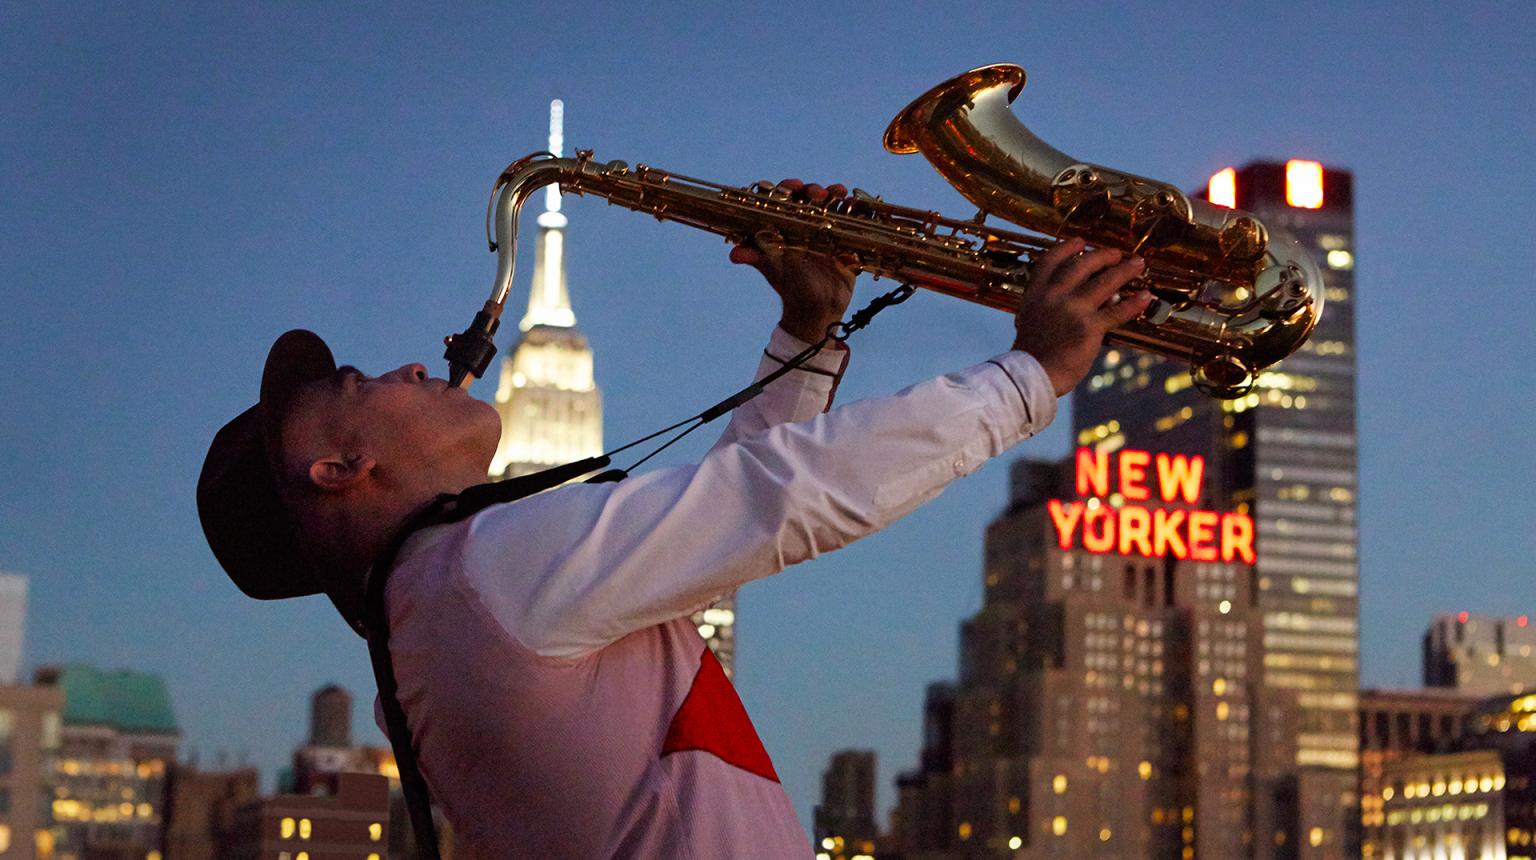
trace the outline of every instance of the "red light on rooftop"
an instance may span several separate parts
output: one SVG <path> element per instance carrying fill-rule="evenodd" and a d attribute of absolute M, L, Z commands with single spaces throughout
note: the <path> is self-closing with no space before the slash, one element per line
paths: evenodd
<path fill-rule="evenodd" d="M 1521 615 L 1517 617 L 1517 626 L 1523 628 L 1528 625 L 1528 615 Z"/>
<path fill-rule="evenodd" d="M 1299 208 L 1317 209 L 1323 206 L 1323 169 L 1319 162 L 1292 159 L 1286 163 L 1286 198 L 1289 205 Z"/>
<path fill-rule="evenodd" d="M 1234 168 L 1228 167 L 1215 174 L 1210 178 L 1208 186 L 1208 199 L 1210 203 L 1228 208 L 1236 208 L 1236 176 Z"/>
<path fill-rule="evenodd" d="M 1467 623 L 1469 617 L 1469 613 L 1465 611 L 1461 611 L 1457 616 L 1457 622 L 1463 624 Z"/>

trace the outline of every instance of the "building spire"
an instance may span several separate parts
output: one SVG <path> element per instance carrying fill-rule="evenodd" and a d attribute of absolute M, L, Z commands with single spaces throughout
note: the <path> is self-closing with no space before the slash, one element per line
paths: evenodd
<path fill-rule="evenodd" d="M 566 281 L 563 253 L 563 232 L 568 220 L 560 211 L 561 198 L 558 184 L 552 184 L 545 187 L 545 210 L 536 219 L 540 229 L 536 262 L 528 309 L 518 328 L 525 332 L 538 325 L 572 328 L 575 324 L 574 313 L 570 305 Z M 563 155 L 563 102 L 557 99 L 550 102 L 549 151 L 557 156 Z"/>

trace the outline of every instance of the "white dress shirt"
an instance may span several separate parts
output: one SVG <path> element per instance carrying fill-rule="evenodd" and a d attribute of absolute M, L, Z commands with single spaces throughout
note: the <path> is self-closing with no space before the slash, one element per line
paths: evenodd
<path fill-rule="evenodd" d="M 520 501 L 488 508 L 466 521 L 425 530 L 406 542 L 387 587 L 393 657 L 403 705 L 429 786 L 471 857 L 566 857 L 771 858 L 811 856 L 810 845 L 741 704 L 687 616 L 730 590 L 878 531 L 1052 421 L 1057 399 L 1043 368 L 1026 353 L 1010 352 L 965 370 L 823 413 L 848 354 L 831 350 L 774 383 L 733 415 L 721 439 L 696 465 L 662 468 L 615 483 L 567 485 Z M 766 351 L 782 360 L 805 345 L 778 329 Z M 765 355 L 757 378 L 779 366 Z"/>

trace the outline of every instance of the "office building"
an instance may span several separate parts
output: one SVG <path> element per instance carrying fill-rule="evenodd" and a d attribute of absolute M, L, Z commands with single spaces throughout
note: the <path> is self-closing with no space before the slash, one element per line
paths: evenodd
<path fill-rule="evenodd" d="M 1252 525 L 1243 516 L 1206 508 L 1199 464 L 1181 454 L 1121 451 L 1127 466 L 1085 450 L 1064 466 L 1027 460 L 1013 464 L 1010 506 L 986 530 L 982 609 L 962 626 L 959 675 L 952 697 L 930 695 L 922 768 L 901 778 L 892 845 L 901 857 L 1096 858 L 1243 857 L 1256 837 L 1249 796 L 1256 763 L 1293 753 L 1285 737 L 1257 736 L 1255 695 L 1261 649 L 1251 565 L 1243 553 Z M 1162 462 L 1166 482 L 1137 465 Z M 926 736 L 947 730 L 949 739 Z M 1193 530 L 1168 523 L 1198 524 Z"/>
<path fill-rule="evenodd" d="M 821 802 L 815 808 L 813 816 L 813 844 L 822 860 L 846 860 L 875 856 L 875 844 L 879 835 L 875 817 L 876 753 L 871 750 L 842 750 L 833 754 L 822 776 Z"/>
<path fill-rule="evenodd" d="M 62 691 L 50 686 L 0 685 L 0 858 L 7 860 L 28 860 L 49 855 L 55 842 L 50 804 L 54 763 L 60 743 L 64 699 Z"/>
<path fill-rule="evenodd" d="M 172 764 L 167 775 L 164 823 L 160 851 L 164 860 L 221 860 L 233 851 L 241 810 L 259 798 L 259 772 L 251 766 L 227 771 L 203 771 L 191 764 Z"/>
<path fill-rule="evenodd" d="M 286 794 L 251 802 L 241 809 L 231 843 L 223 857 L 230 860 L 383 860 L 388 854 L 389 781 L 383 776 L 375 774 L 345 773 L 340 775 L 335 795 Z"/>
<path fill-rule="evenodd" d="M 20 677 L 25 624 L 27 589 L 27 578 L 15 574 L 0 572 L 0 686 L 16 684 Z"/>
<path fill-rule="evenodd" d="M 1358 567 L 1352 182 L 1350 173 L 1303 160 L 1284 163 L 1259 162 L 1220 172 L 1198 196 L 1255 213 L 1265 224 L 1289 232 L 1314 254 L 1324 278 L 1325 309 L 1316 330 L 1296 354 L 1260 373 L 1251 392 L 1235 400 L 1214 400 L 1194 388 L 1187 366 L 1161 357 L 1118 349 L 1106 349 L 1073 397 L 1074 431 L 1078 444 L 1111 451 L 1121 448 L 1201 454 L 1207 459 L 1206 489 L 1221 509 L 1247 513 L 1256 524 L 1255 607 L 1262 626 L 1260 713 L 1295 723 L 1293 760 L 1256 774 L 1257 820 L 1273 822 L 1273 832 L 1255 837 L 1256 851 L 1313 858 L 1352 856 L 1356 841 L 1356 771 L 1358 764 Z"/>
<path fill-rule="evenodd" d="M 1464 611 L 1437 616 L 1423 636 L 1424 683 L 1430 687 L 1451 689 L 1462 694 L 1488 696 L 1516 695 L 1536 689 L 1536 629 L 1526 615 L 1504 617 L 1472 614 Z"/>
<path fill-rule="evenodd" d="M 1447 751 L 1405 758 L 1383 765 L 1379 792 L 1381 816 L 1375 855 L 1386 860 L 1438 860 L 1442 858 L 1528 860 L 1536 855 L 1536 694 L 1489 699 L 1463 717 L 1463 732 Z"/>
<path fill-rule="evenodd" d="M 42 667 L 34 674 L 37 684 L 62 692 L 63 706 L 59 746 L 48 783 L 54 824 L 50 838 L 56 857 L 141 859 L 160 850 L 166 773 L 176 759 L 180 733 L 164 681 L 157 675 L 126 670 L 107 671 L 80 665 Z"/>
<path fill-rule="evenodd" d="M 1466 719 L 1481 703 L 1482 699 L 1443 689 L 1407 690 L 1366 689 L 1360 692 L 1360 749 L 1361 858 L 1375 860 L 1382 856 L 1383 830 L 1385 823 L 1383 794 L 1385 768 L 1389 765 L 1453 749 L 1466 733 Z"/>
<path fill-rule="evenodd" d="M 927 687 L 924 701 L 923 740 L 917 768 L 899 774 L 896 780 L 897 804 L 891 813 L 888 842 L 895 855 L 903 858 L 944 857 L 954 831 L 953 798 L 953 718 L 957 686 L 950 682 L 934 682 Z"/>

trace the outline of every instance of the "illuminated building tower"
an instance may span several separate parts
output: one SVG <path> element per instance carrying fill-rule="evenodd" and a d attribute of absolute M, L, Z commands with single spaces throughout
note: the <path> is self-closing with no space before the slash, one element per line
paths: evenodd
<path fill-rule="evenodd" d="M 603 451 L 601 394 L 595 383 L 593 355 L 587 340 L 577 329 L 569 295 L 565 265 L 565 231 L 568 221 L 562 212 L 559 186 L 551 185 L 545 189 L 545 211 L 538 216 L 538 241 L 528 309 L 519 325 L 520 339 L 503 360 L 495 402 L 501 417 L 502 435 L 489 471 L 494 480 L 516 477 L 599 454 Z M 734 675 L 735 593 L 691 617 L 729 677 Z M 563 102 L 551 101 L 549 151 L 559 156 L 563 150 Z"/>
<path fill-rule="evenodd" d="M 7 860 L 31 860 L 49 855 L 55 842 L 52 808 L 55 758 L 60 743 L 61 719 L 64 703 L 62 692 L 52 686 L 0 685 L 0 858 Z"/>
<path fill-rule="evenodd" d="M 142 858 L 160 850 L 166 771 L 175 760 L 180 735 L 164 680 L 156 675 L 125 670 L 103 671 L 83 665 L 40 668 L 35 675 L 38 685 L 61 689 L 64 701 L 59 746 L 48 783 L 55 825 L 50 834 L 56 857 Z"/>
<path fill-rule="evenodd" d="M 1150 452 L 1131 453 L 1126 468 L 1107 457 L 1099 470 L 1091 451 L 1074 461 L 1077 480 L 1056 464 L 1024 460 L 1013 465 L 1010 507 L 987 527 L 981 611 L 962 624 L 959 675 L 947 721 L 949 743 L 925 736 L 925 750 L 946 750 L 948 762 L 925 761 L 921 772 L 903 776 L 893 831 L 900 856 L 1043 858 L 1234 858 L 1247 856 L 1253 838 L 1249 794 L 1255 751 L 1276 741 L 1253 733 L 1259 631 L 1250 568 L 1240 551 L 1246 518 L 1204 509 L 1198 468 L 1190 458 L 1164 460 L 1169 480 L 1137 476 L 1137 460 Z M 1182 523 L 1162 530 L 1180 545 L 1142 547 L 1155 533 L 1140 522 Z"/>
<path fill-rule="evenodd" d="M 1518 694 L 1536 690 L 1536 629 L 1525 615 L 1505 617 L 1483 616 L 1461 612 L 1436 616 L 1424 636 L 1424 681 L 1427 686 L 1449 688 L 1463 694 L 1489 696 Z"/>
<path fill-rule="evenodd" d="M 840 750 L 832 756 L 823 774 L 821 803 L 814 810 L 814 841 L 820 860 L 849 860 L 861 857 L 873 857 L 878 834 L 875 818 L 876 753 L 871 750 Z"/>
<path fill-rule="evenodd" d="M 489 473 L 494 479 L 515 477 L 602 453 L 602 397 L 595 383 L 592 352 L 585 337 L 579 333 L 569 297 L 565 265 L 565 240 L 566 216 L 560 211 L 561 199 L 557 184 L 545 189 L 545 211 L 538 216 L 539 235 L 528 309 L 519 325 L 520 338 L 503 360 L 495 403 L 502 420 L 502 436 Z M 563 104 L 557 100 L 551 103 L 549 151 L 560 156 L 563 145 Z"/>
<path fill-rule="evenodd" d="M 1237 400 L 1218 401 L 1193 389 L 1187 367 L 1177 362 L 1122 349 L 1106 349 L 1072 398 L 1077 443 L 1112 450 L 1124 446 L 1205 454 L 1208 465 L 1206 490 L 1225 507 L 1250 513 L 1257 525 L 1256 599 L 1264 630 L 1262 717 L 1276 727 L 1295 719 L 1295 759 L 1256 773 L 1258 817 L 1275 831 L 1255 841 L 1261 853 L 1273 845 L 1276 856 L 1342 857 L 1354 855 L 1355 791 L 1358 760 L 1358 605 L 1352 176 L 1311 162 L 1259 163 L 1220 172 L 1198 196 L 1253 212 L 1268 225 L 1288 231 L 1314 253 L 1324 277 L 1325 310 L 1315 332 L 1296 354 L 1260 374 L 1252 392 Z M 1292 699 L 1298 712 L 1282 713 Z"/>
<path fill-rule="evenodd" d="M 1466 734 L 1468 716 L 1482 702 L 1479 698 L 1444 689 L 1410 690 L 1383 690 L 1369 689 L 1360 691 L 1361 762 L 1360 785 L 1362 835 L 1360 856 L 1366 860 L 1379 860 L 1383 855 L 1385 816 L 1383 790 L 1387 783 L 1384 774 L 1388 767 L 1420 756 L 1451 750 Z"/>
<path fill-rule="evenodd" d="M 27 580 L 23 576 L 0 572 L 0 685 L 16 684 L 20 676 L 27 590 Z"/>

